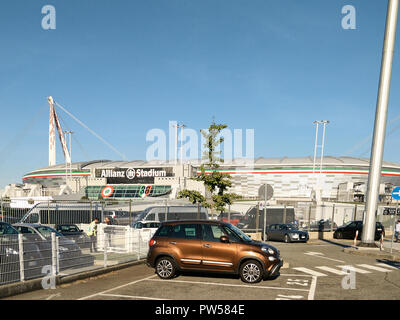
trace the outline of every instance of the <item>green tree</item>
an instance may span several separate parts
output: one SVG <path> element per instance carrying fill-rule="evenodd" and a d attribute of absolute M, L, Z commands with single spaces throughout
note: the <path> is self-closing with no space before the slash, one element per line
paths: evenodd
<path fill-rule="evenodd" d="M 193 203 L 197 202 L 203 205 L 203 206 L 212 208 L 221 213 L 225 211 L 226 205 L 231 205 L 235 199 L 241 198 L 236 194 L 226 192 L 228 188 L 232 186 L 231 180 L 231 176 L 217 171 L 223 161 L 220 157 L 222 151 L 217 151 L 218 146 L 224 141 L 223 137 L 218 137 L 223 129 L 227 128 L 227 125 L 221 124 L 217 124 L 213 121 L 208 130 L 200 130 L 205 140 L 204 146 L 206 150 L 202 156 L 202 160 L 206 160 L 206 163 L 200 166 L 200 174 L 196 177 L 191 179 L 198 181 L 202 181 L 211 195 L 211 196 L 208 200 L 198 192 L 185 189 L 179 192 L 178 198 L 188 198 Z"/>

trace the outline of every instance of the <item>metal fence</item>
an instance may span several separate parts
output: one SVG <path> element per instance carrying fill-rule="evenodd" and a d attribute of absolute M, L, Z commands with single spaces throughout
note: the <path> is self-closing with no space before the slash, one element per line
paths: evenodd
<path fill-rule="evenodd" d="M 31 234 L 4 234 L 0 236 L 0 285 L 38 278 L 43 278 L 54 276 L 63 276 L 122 263 L 143 259 L 147 256 L 148 248 L 148 242 L 157 229 L 134 229 L 128 226 L 110 226 L 99 223 L 97 236 L 89 237 L 84 232 L 76 236 L 59 236 L 55 233 L 51 233 L 47 238 L 39 239 Z M 86 231 L 88 224 L 79 224 L 81 230 Z"/>
<path fill-rule="evenodd" d="M 218 219 L 234 224 L 244 231 L 251 233 L 256 232 L 263 232 L 265 226 L 269 226 L 273 224 L 297 224 L 299 229 L 311 232 L 331 232 L 350 221 L 363 221 L 365 213 L 365 205 L 362 203 L 342 203 L 326 202 L 317 205 L 315 202 L 298 202 L 293 205 L 273 205 L 260 208 L 257 209 L 257 201 L 245 212 L 226 213 Z M 393 228 L 393 222 L 395 217 L 393 214 L 396 210 L 395 205 L 386 205 L 380 204 L 377 210 L 376 221 L 382 223 L 386 231 L 391 232 Z M 400 219 L 400 210 L 398 208 L 397 219 Z"/>

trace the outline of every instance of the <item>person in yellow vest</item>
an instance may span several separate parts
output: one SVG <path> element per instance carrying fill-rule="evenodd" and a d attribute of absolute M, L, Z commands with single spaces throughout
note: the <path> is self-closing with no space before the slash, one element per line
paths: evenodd
<path fill-rule="evenodd" d="M 94 218 L 94 219 L 89 225 L 88 231 L 87 233 L 90 238 L 90 252 L 97 252 L 97 226 L 99 222 L 99 220 L 98 218 Z"/>

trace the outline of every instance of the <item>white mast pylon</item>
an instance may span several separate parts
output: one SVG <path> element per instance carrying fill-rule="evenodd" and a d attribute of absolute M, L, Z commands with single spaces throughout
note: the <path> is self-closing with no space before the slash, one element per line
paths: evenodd
<path fill-rule="evenodd" d="M 55 133 L 54 106 L 54 102 L 52 96 L 48 97 L 48 101 L 50 106 L 49 121 L 49 166 L 53 166 L 56 165 L 56 154 L 55 137 Z"/>
<path fill-rule="evenodd" d="M 56 165 L 55 140 L 55 125 L 57 128 L 58 132 L 63 151 L 65 158 L 66 163 L 71 164 L 71 159 L 66 143 L 60 123 L 54 107 L 54 101 L 51 95 L 48 99 L 50 106 L 49 132 L 49 166 Z"/>

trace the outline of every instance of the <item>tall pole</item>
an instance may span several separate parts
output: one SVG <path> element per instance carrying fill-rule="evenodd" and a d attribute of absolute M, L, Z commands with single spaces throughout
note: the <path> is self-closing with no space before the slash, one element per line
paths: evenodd
<path fill-rule="evenodd" d="M 320 174 L 322 171 L 322 167 L 324 152 L 325 133 L 326 124 L 330 122 L 328 121 L 323 121 L 323 131 L 322 142 L 321 151 L 320 168 Z"/>
<path fill-rule="evenodd" d="M 389 0 L 388 4 L 384 44 L 383 48 L 380 79 L 377 102 L 375 119 L 373 140 L 372 144 L 370 162 L 366 204 L 366 212 L 365 223 L 363 227 L 361 246 L 375 246 L 374 239 L 376 223 L 375 218 L 378 197 L 383 154 L 386 129 L 387 112 L 390 90 L 391 75 L 395 41 L 396 29 L 398 12 L 399 0 Z"/>
<path fill-rule="evenodd" d="M 185 125 L 183 124 L 179 127 L 181 127 L 181 136 L 180 151 L 181 155 L 180 156 L 181 160 L 181 164 L 183 164 L 183 132 Z"/>
<path fill-rule="evenodd" d="M 177 156 L 178 140 L 178 136 L 177 132 L 178 128 L 178 125 L 175 125 L 175 164 L 177 164 Z"/>
<path fill-rule="evenodd" d="M 317 149 L 318 133 L 318 127 L 319 123 L 316 121 L 312 122 L 315 123 L 316 123 L 316 127 L 315 142 L 314 152 L 313 169 L 313 174 L 315 170 L 316 157 Z"/>

